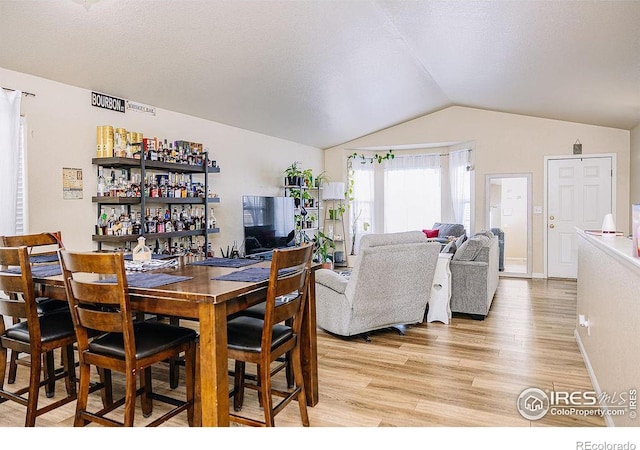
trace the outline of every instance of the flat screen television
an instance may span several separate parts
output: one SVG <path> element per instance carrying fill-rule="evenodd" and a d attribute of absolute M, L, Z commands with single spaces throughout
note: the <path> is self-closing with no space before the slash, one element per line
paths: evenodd
<path fill-rule="evenodd" d="M 293 197 L 273 197 L 244 195 L 243 200 L 243 219 L 245 256 L 270 254 L 273 249 L 285 247 L 294 245 L 295 227 L 295 206 Z"/>

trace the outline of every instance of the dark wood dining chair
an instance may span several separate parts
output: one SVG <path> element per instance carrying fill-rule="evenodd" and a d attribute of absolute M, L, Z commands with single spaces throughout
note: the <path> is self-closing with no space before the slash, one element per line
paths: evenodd
<path fill-rule="evenodd" d="M 73 324 L 68 310 L 61 310 L 42 315 L 38 314 L 33 280 L 27 247 L 0 247 L 0 291 L 4 291 L 8 299 L 0 298 L 0 368 L 2 372 L 0 379 L 0 402 L 11 400 L 27 407 L 25 426 L 35 426 L 36 417 L 72 401 L 76 399 L 75 369 L 73 345 L 76 339 Z M 31 356 L 29 386 L 12 391 L 3 388 L 7 364 L 7 350 L 17 353 L 27 353 Z M 39 388 L 43 385 L 49 385 L 61 378 L 65 379 L 67 395 L 63 398 L 38 409 Z M 63 365 L 63 370 L 58 373 L 51 369 L 42 371 L 43 355 L 53 354 L 55 349 L 61 349 Z M 18 322 L 7 328 L 3 317 L 18 318 Z M 4 272 L 9 266 L 20 267 L 20 273 L 12 273 Z M 41 381 L 43 372 L 46 378 Z"/>
<path fill-rule="evenodd" d="M 13 247 L 26 246 L 28 250 L 30 261 L 36 265 L 41 261 L 53 262 L 57 263 L 57 250 L 63 247 L 61 233 L 57 231 L 55 232 L 47 232 L 23 235 L 0 236 L 0 246 L 7 247 Z M 36 292 L 37 314 L 42 314 L 63 309 L 68 309 L 68 303 L 64 300 L 53 299 L 39 296 Z M 13 384 L 16 378 L 18 365 L 29 365 L 28 361 L 19 359 L 19 353 L 16 351 L 11 351 L 10 356 L 10 364 L 7 382 L 9 384 Z M 45 357 L 44 370 L 53 370 L 54 364 L 53 353 L 48 353 Z M 52 377 L 49 377 L 51 384 L 46 386 L 47 396 L 54 397 L 55 384 Z M 14 317 L 13 322 L 17 323 L 18 319 Z"/>
<path fill-rule="evenodd" d="M 241 315 L 227 321 L 229 358 L 235 360 L 234 395 L 243 395 L 244 389 L 249 388 L 258 391 L 264 411 L 264 421 L 259 420 L 234 413 L 230 414 L 230 420 L 244 425 L 275 426 L 274 418 L 293 399 L 297 399 L 303 426 L 309 426 L 301 362 L 300 341 L 300 334 L 308 287 L 312 253 L 311 243 L 300 247 L 274 250 L 271 265 L 269 282 L 263 318 Z M 287 390 L 277 389 L 272 386 L 272 364 L 287 353 L 291 355 L 291 365 L 294 381 L 294 387 Z M 246 363 L 256 364 L 257 379 L 255 383 L 245 378 Z M 274 407 L 273 396 L 283 397 Z"/>
<path fill-rule="evenodd" d="M 191 329 L 153 321 L 133 321 L 134 312 L 131 307 L 123 255 L 122 253 L 77 253 L 59 250 L 60 258 L 67 293 L 77 337 L 78 357 L 80 364 L 78 398 L 74 426 L 83 426 L 92 421 L 105 426 L 134 426 L 136 397 L 141 396 L 143 416 L 148 417 L 152 415 L 152 399 L 172 405 L 174 407 L 146 426 L 157 426 L 186 410 L 189 424 L 193 425 L 194 405 L 195 357 L 197 333 Z M 186 400 L 171 398 L 152 392 L 151 366 L 185 352 Z M 90 381 L 90 369 L 92 365 L 109 372 L 114 371 L 125 373 L 125 396 L 99 411 L 87 410 Z M 124 405 L 124 421 L 117 421 L 105 415 Z M 103 333 L 90 341 L 89 336 L 91 332 Z M 140 373 L 140 389 L 135 388 Z"/>

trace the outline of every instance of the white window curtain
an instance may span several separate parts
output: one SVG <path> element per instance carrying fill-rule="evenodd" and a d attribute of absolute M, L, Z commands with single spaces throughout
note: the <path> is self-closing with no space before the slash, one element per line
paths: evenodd
<path fill-rule="evenodd" d="M 409 155 L 405 156 L 398 156 L 385 162 L 384 171 L 384 233 L 418 230 L 431 228 L 434 222 L 440 221 L 441 213 L 441 168 L 439 155 Z"/>
<path fill-rule="evenodd" d="M 353 193 L 354 199 L 351 205 L 350 217 L 351 233 L 351 254 L 358 254 L 360 238 L 365 234 L 375 233 L 374 221 L 375 213 L 374 167 L 372 163 L 363 164 L 353 163 L 353 174 L 354 184 Z M 367 230 L 365 231 L 365 223 Z"/>
<path fill-rule="evenodd" d="M 21 139 L 20 116 L 21 91 L 6 91 L 0 88 L 0 212 L 0 235 L 16 235 L 16 228 L 19 160 Z"/>
<path fill-rule="evenodd" d="M 449 172 L 451 199 L 455 222 L 463 224 L 468 233 L 470 232 L 470 150 L 466 149 L 461 151 L 457 151 L 449 153 Z"/>

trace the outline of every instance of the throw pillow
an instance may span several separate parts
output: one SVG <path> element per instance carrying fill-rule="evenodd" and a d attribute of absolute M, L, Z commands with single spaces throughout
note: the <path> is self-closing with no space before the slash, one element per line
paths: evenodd
<path fill-rule="evenodd" d="M 455 254 L 457 249 L 456 242 L 457 241 L 452 241 L 447 244 L 444 247 L 441 251 L 441 253 L 448 253 Z"/>
<path fill-rule="evenodd" d="M 482 247 L 486 242 L 487 238 L 483 236 L 474 237 L 474 236 L 463 243 L 461 247 L 456 252 L 453 257 L 453 260 L 466 261 L 474 261 L 478 254 L 479 254 Z"/>
<path fill-rule="evenodd" d="M 474 236 L 485 236 L 490 239 L 494 237 L 495 235 L 489 230 L 483 230 L 476 232 Z"/>
<path fill-rule="evenodd" d="M 439 230 L 437 229 L 424 229 L 421 231 L 425 234 L 427 238 L 437 238 L 439 234 Z"/>

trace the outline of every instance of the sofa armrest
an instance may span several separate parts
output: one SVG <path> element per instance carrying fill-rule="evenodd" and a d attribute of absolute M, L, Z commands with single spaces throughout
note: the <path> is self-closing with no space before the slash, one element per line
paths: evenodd
<path fill-rule="evenodd" d="M 324 286 L 340 294 L 344 294 L 349 280 L 345 277 L 331 270 L 327 269 L 317 269 L 315 276 L 316 283 Z"/>

